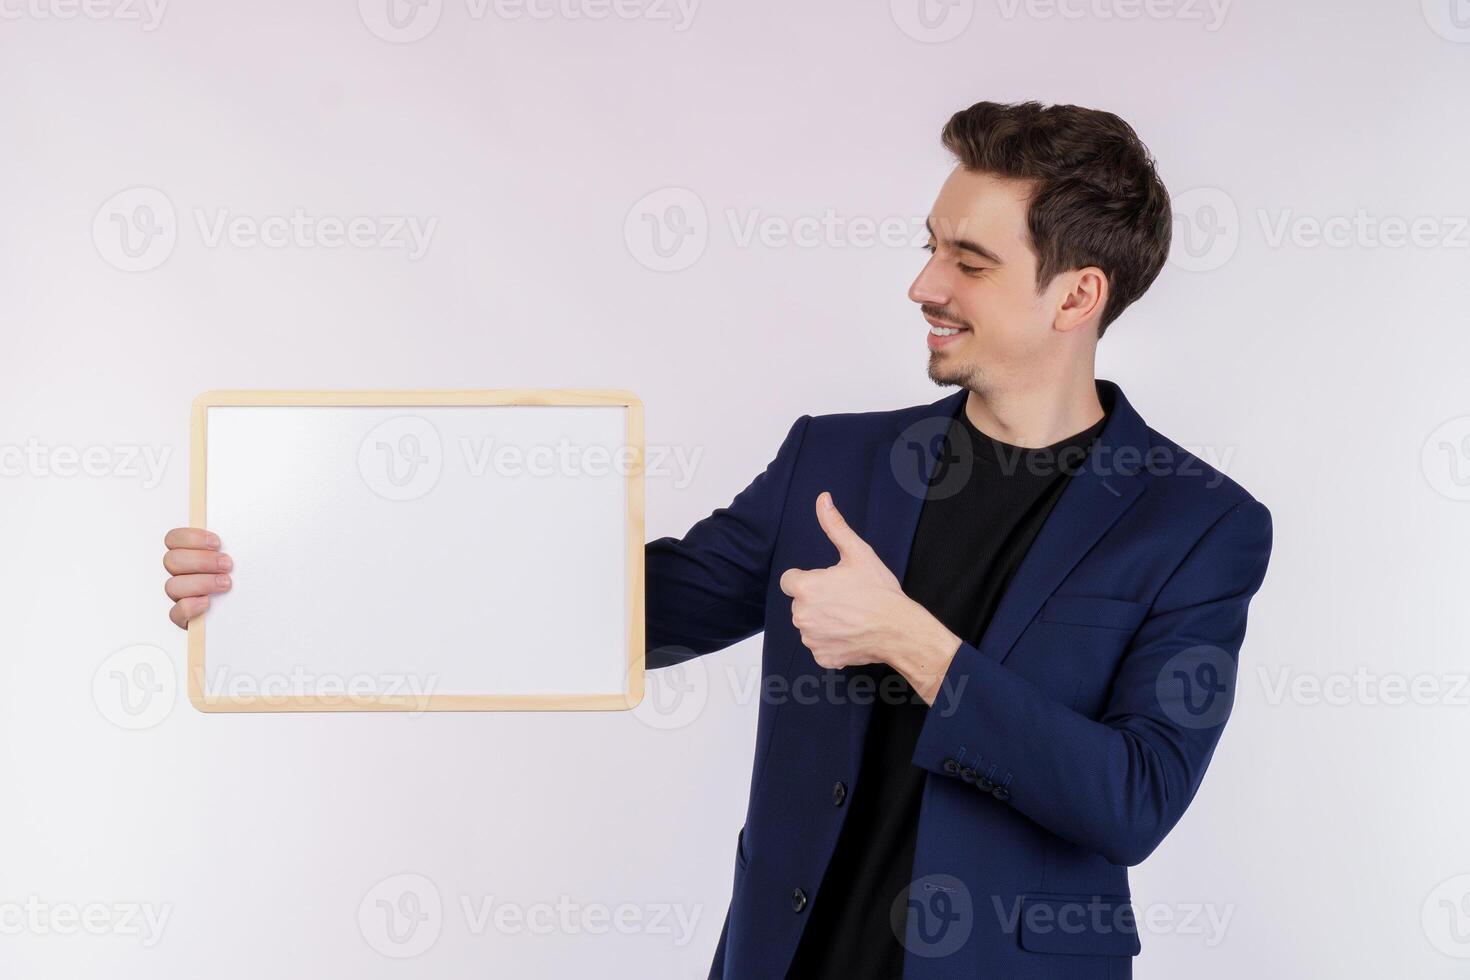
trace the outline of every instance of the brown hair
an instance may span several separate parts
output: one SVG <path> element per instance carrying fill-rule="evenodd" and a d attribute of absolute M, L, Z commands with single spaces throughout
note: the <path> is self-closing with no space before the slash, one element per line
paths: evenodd
<path fill-rule="evenodd" d="M 1035 182 L 1027 216 L 1032 246 L 1038 258 L 1037 285 L 1040 289 L 1061 271 L 1098 266 L 1107 276 L 1111 293 L 1100 319 L 1099 336 L 1123 310 L 1145 292 L 1160 272 L 1169 252 L 1172 223 L 1170 201 L 1148 149 L 1126 122 L 1113 113 L 1070 105 L 981 102 L 954 114 L 943 128 L 942 143 L 966 169 Z"/>

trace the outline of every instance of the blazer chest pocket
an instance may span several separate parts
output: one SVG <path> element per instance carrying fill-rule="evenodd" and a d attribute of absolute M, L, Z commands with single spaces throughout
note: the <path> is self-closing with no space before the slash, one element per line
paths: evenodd
<path fill-rule="evenodd" d="M 1054 595 L 1045 602 L 1007 662 L 1029 678 L 1058 701 L 1091 718 L 1099 718 L 1107 703 L 1111 683 L 1119 662 L 1148 611 L 1148 604 L 1115 598 L 1075 595 Z"/>
<path fill-rule="evenodd" d="M 1132 632 L 1141 624 L 1148 610 L 1148 604 L 1108 597 L 1072 595 L 1053 595 L 1044 603 L 1037 617 L 1040 621 L 1069 625 L 1093 627 Z"/>

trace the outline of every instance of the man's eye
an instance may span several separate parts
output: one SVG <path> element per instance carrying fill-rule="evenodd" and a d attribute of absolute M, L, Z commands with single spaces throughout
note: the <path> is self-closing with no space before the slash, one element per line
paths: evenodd
<path fill-rule="evenodd" d="M 932 255 L 936 250 L 936 245 L 931 242 L 922 246 L 923 250 L 927 251 Z"/>
<path fill-rule="evenodd" d="M 958 267 L 963 274 L 971 275 L 985 271 L 984 268 L 969 266 L 959 262 Z"/>

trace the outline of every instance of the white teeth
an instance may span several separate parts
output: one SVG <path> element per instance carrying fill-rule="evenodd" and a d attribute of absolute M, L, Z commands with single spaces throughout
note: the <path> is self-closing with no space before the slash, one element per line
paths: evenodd
<path fill-rule="evenodd" d="M 931 326 L 929 331 L 931 335 L 942 337 L 954 335 L 961 331 L 956 328 L 947 328 Z"/>

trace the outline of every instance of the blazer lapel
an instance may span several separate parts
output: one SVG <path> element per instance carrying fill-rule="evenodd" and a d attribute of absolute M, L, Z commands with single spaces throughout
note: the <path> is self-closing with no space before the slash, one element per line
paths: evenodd
<path fill-rule="evenodd" d="M 1071 570 L 1146 488 L 1139 470 L 1147 454 L 1147 428 L 1115 384 L 1105 381 L 1097 382 L 1104 404 L 1112 403 L 1109 418 L 1082 467 L 1067 484 L 1005 590 L 977 649 L 1002 662 L 1046 599 L 1050 597 Z"/>
<path fill-rule="evenodd" d="M 886 427 L 872 445 L 863 536 L 899 579 L 903 578 L 925 497 L 927 485 L 944 444 L 944 436 L 968 392 L 961 390 L 914 413 L 904 413 L 892 428 Z"/>
<path fill-rule="evenodd" d="M 904 577 L 929 480 L 945 443 L 943 438 L 969 392 L 964 388 L 914 412 L 901 412 L 893 425 L 884 427 L 872 444 L 868 492 L 861 535 L 901 582 Z M 850 714 L 850 770 L 855 781 L 872 710 L 871 698 L 852 700 Z"/>

